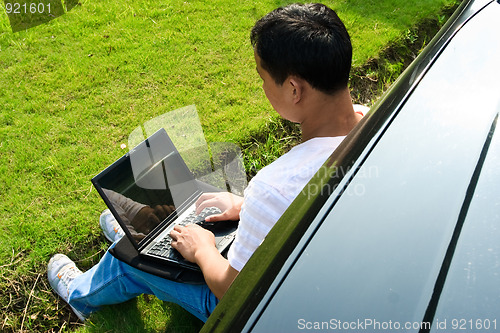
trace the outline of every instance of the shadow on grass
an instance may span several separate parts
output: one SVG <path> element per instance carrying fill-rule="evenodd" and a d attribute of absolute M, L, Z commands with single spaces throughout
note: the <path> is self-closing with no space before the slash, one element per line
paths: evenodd
<path fill-rule="evenodd" d="M 198 332 L 204 323 L 176 304 L 160 301 L 155 297 L 147 295 L 142 295 L 137 298 L 121 304 L 103 307 L 102 310 L 92 315 L 78 332 L 98 333 L 109 332 L 164 332 L 187 333 Z"/>
<path fill-rule="evenodd" d="M 186 333 L 199 332 L 204 323 L 193 316 L 181 307 L 175 304 L 163 302 L 162 306 L 163 306 L 165 312 L 171 312 L 171 320 L 167 324 L 165 328 L 165 332 Z"/>

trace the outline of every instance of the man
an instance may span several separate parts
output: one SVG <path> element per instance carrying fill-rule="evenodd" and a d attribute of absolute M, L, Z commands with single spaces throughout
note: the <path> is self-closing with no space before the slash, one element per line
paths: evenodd
<path fill-rule="evenodd" d="M 223 213 L 208 218 L 211 222 L 223 220 L 240 220 L 236 238 L 229 251 L 227 259 L 220 255 L 215 247 L 213 234 L 199 226 L 175 227 L 171 234 L 173 240 L 172 244 L 186 259 L 199 265 L 207 285 L 192 285 L 173 282 L 138 270 L 123 263 L 106 253 L 100 263 L 85 273 L 81 273 L 70 259 L 60 254 L 53 257 L 49 263 L 48 274 L 51 285 L 70 305 L 82 320 L 102 305 L 120 303 L 143 293 L 153 294 L 163 300 L 178 303 L 199 318 L 205 321 L 250 257 L 282 214 L 343 139 L 358 122 L 362 116 L 354 111 L 348 88 L 348 81 L 352 55 L 352 50 L 349 36 L 343 24 L 334 11 L 321 4 L 293 5 L 272 11 L 257 22 L 251 33 L 257 71 L 263 81 L 263 90 L 274 109 L 284 118 L 300 124 L 302 131 L 302 143 L 259 172 L 250 182 L 243 198 L 227 193 L 207 193 L 201 196 L 197 203 L 197 212 L 208 206 L 217 206 Z"/>

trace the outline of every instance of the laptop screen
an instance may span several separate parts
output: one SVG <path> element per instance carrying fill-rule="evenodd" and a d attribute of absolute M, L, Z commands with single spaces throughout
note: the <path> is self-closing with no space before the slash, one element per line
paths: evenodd
<path fill-rule="evenodd" d="M 117 215 L 126 226 L 133 239 L 137 242 L 136 246 L 150 234 L 155 232 L 155 228 L 162 222 L 174 218 L 178 210 L 183 208 L 185 204 L 199 192 L 197 183 L 164 129 L 160 129 L 94 178 L 92 181 L 110 209 L 114 210 L 113 215 Z"/>

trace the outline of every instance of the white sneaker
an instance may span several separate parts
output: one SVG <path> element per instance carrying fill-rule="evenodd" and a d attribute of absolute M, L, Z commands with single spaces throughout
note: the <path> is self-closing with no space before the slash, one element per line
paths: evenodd
<path fill-rule="evenodd" d="M 124 236 L 124 231 L 118 223 L 108 208 L 101 213 L 99 220 L 100 227 L 102 228 L 104 235 L 108 241 L 112 243 L 120 239 Z"/>
<path fill-rule="evenodd" d="M 51 286 L 57 294 L 67 302 L 68 302 L 69 292 L 69 286 L 72 281 L 78 276 L 83 273 L 78 269 L 73 261 L 63 254 L 56 254 L 49 260 L 47 272 L 49 282 Z M 79 311 L 74 308 L 70 305 L 71 308 L 81 321 L 85 321 L 86 317 Z"/>

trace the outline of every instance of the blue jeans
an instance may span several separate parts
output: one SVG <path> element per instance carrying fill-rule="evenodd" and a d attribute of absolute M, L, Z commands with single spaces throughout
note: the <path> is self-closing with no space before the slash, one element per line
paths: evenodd
<path fill-rule="evenodd" d="M 121 303 L 143 294 L 152 294 L 164 301 L 173 302 L 178 304 L 201 320 L 205 322 L 219 301 L 206 284 L 196 285 L 180 283 L 159 277 L 136 269 L 120 261 L 107 252 L 100 262 L 89 270 L 76 278 L 69 286 L 69 292 L 68 303 L 81 312 L 86 315 L 98 310 L 100 306 Z"/>

